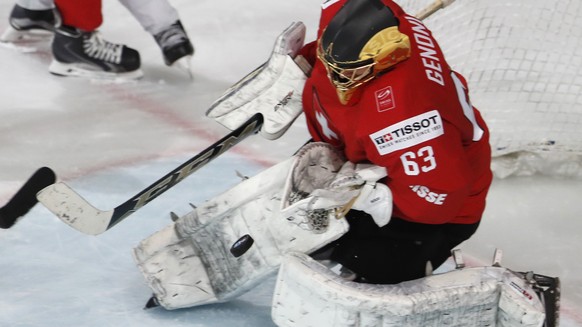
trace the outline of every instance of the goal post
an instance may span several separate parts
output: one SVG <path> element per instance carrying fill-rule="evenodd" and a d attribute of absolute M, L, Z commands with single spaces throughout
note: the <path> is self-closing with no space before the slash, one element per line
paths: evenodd
<path fill-rule="evenodd" d="M 545 174 L 582 175 L 582 64 L 582 0 L 456 0 L 443 9 L 436 11 L 424 21 L 439 43 L 450 65 L 468 79 L 472 104 L 482 112 L 491 132 L 491 142 L 494 159 L 492 166 L 497 176 L 502 177 L 513 174 L 541 173 Z M 408 13 L 415 14 L 430 6 L 435 0 L 396 0 Z"/>

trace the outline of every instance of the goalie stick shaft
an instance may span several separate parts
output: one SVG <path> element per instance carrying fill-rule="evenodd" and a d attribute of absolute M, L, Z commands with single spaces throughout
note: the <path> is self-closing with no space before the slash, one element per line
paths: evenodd
<path fill-rule="evenodd" d="M 191 158 L 128 200 L 111 210 L 107 211 L 98 210 L 67 185 L 61 182 L 50 186 L 42 190 L 37 196 L 40 202 L 63 221 L 75 229 L 86 234 L 97 235 L 102 233 L 111 228 L 154 199 L 238 143 L 245 138 L 259 131 L 263 123 L 263 114 L 255 114 L 243 124 L 195 156 Z"/>
<path fill-rule="evenodd" d="M 240 127 L 230 133 L 197 155 L 193 157 L 127 201 L 114 209 L 114 213 L 110 225 L 112 226 L 154 199 L 212 160 L 214 159 L 247 137 L 258 132 L 263 122 L 263 118 L 261 114 L 256 114 Z"/>
<path fill-rule="evenodd" d="M 437 0 L 432 3 L 423 9 L 415 15 L 419 20 L 423 20 L 427 18 L 439 10 L 444 8 L 448 6 L 454 2 L 456 0 Z"/>
<path fill-rule="evenodd" d="M 56 181 L 56 177 L 54 173 L 50 168 L 43 167 L 34 172 L 17 192 L 4 206 L 0 208 L 0 228 L 7 229 L 13 226 L 20 217 L 23 216 L 35 206 L 37 202 L 36 195 L 42 189 L 52 184 Z"/>

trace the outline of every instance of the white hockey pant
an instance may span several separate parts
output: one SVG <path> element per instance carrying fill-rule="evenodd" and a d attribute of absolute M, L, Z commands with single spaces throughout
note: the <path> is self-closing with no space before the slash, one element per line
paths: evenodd
<path fill-rule="evenodd" d="M 143 28 L 148 32 L 153 35 L 157 34 L 167 29 L 170 25 L 179 20 L 179 15 L 176 9 L 170 4 L 168 0 L 119 0 L 131 13 L 138 21 Z"/>
<path fill-rule="evenodd" d="M 172 24 L 179 19 L 179 15 L 176 9 L 166 0 L 119 0 L 121 4 L 125 6 L 138 21 L 145 30 L 153 35 L 158 33 L 166 29 Z M 54 0 L 17 0 L 15 3 L 24 8 L 31 10 L 44 10 L 54 8 Z"/>
<path fill-rule="evenodd" d="M 33 10 L 45 10 L 54 8 L 54 1 L 52 0 L 16 0 L 16 4 L 26 9 Z"/>

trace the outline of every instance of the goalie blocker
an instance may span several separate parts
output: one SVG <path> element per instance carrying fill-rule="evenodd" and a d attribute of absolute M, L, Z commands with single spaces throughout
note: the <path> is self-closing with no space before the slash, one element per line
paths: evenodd
<path fill-rule="evenodd" d="M 211 106 L 205 114 L 231 130 L 235 129 L 256 113 L 261 113 L 264 118 L 264 124 L 259 133 L 266 139 L 273 140 L 279 138 L 302 112 L 302 94 L 307 74 L 311 69 L 305 58 L 296 55 L 304 43 L 306 28 L 302 22 L 294 22 L 278 36 L 269 59 L 263 64 L 231 87 L 218 99 Z"/>

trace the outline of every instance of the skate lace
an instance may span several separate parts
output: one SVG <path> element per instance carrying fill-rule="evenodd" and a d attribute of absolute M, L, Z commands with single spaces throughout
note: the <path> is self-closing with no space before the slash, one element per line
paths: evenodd
<path fill-rule="evenodd" d="M 91 37 L 85 40 L 84 45 L 84 50 L 87 55 L 93 58 L 110 62 L 117 64 L 121 63 L 122 55 L 123 45 L 119 44 L 115 44 L 107 41 L 102 38 L 98 32 L 94 32 Z"/>
<path fill-rule="evenodd" d="M 160 45 L 164 48 L 172 47 L 173 45 L 178 44 L 182 42 L 187 39 L 187 37 L 181 27 L 176 24 L 172 24 L 168 29 L 158 33 L 155 37 Z"/>

